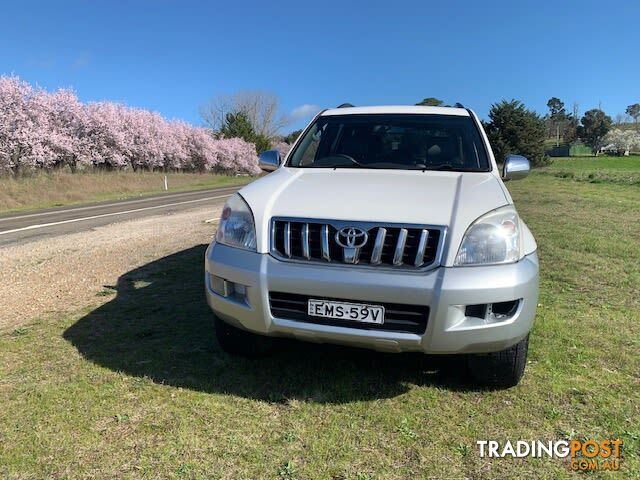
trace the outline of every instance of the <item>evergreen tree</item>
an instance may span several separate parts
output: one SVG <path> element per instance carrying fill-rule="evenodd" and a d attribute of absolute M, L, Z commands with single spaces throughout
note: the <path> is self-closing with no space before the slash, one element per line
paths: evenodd
<path fill-rule="evenodd" d="M 549 159 L 545 154 L 544 142 L 546 135 L 546 128 L 544 120 L 536 112 L 526 109 L 522 102 L 515 100 L 508 101 L 504 100 L 496 104 L 493 104 L 489 113 L 490 121 L 484 125 L 497 161 L 501 162 L 507 154 L 518 154 L 527 157 L 535 167 L 549 163 Z"/>

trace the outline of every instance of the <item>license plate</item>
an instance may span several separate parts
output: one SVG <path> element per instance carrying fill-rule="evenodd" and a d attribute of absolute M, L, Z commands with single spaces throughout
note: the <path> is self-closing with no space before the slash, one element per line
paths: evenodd
<path fill-rule="evenodd" d="M 308 315 L 316 317 L 328 318 L 358 322 L 380 324 L 384 324 L 384 307 L 380 306 L 354 303 L 340 302 L 312 299 L 308 299 Z"/>

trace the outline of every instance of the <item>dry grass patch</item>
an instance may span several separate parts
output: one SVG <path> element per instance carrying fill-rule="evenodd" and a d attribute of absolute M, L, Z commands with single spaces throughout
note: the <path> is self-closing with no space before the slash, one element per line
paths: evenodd
<path fill-rule="evenodd" d="M 155 194 L 164 193 L 164 172 L 97 172 L 72 174 L 62 171 L 48 174 L 40 172 L 31 176 L 17 178 L 9 177 L 0 177 L 0 212 L 45 208 L 89 202 L 127 198 Z M 167 173 L 169 192 L 175 192 L 242 184 L 252 180 L 248 177 L 237 177 L 221 175 L 193 173 Z"/>

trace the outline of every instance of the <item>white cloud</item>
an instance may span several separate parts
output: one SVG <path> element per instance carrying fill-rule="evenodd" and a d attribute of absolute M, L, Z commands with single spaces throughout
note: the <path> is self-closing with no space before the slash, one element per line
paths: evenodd
<path fill-rule="evenodd" d="M 291 111 L 291 116 L 294 121 L 306 119 L 314 115 L 322 109 L 318 105 L 310 104 L 303 104 L 296 107 Z"/>
<path fill-rule="evenodd" d="M 28 65 L 39 69 L 50 70 L 54 68 L 56 64 L 56 60 L 52 57 L 44 56 L 46 57 L 40 57 L 30 58 L 28 61 Z"/>
<path fill-rule="evenodd" d="M 75 69 L 81 69 L 86 67 L 90 64 L 91 60 L 91 56 L 86 52 L 82 52 L 81 54 L 76 57 L 73 61 L 72 66 Z"/>

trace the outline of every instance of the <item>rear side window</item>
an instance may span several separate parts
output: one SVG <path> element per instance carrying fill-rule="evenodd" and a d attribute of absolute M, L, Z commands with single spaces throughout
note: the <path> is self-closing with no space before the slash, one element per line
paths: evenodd
<path fill-rule="evenodd" d="M 471 117 L 446 115 L 386 114 L 344 115 L 319 117 L 299 142 L 288 163 L 289 167 L 310 168 L 357 168 L 422 169 L 465 171 L 486 171 L 490 169 L 485 148 L 476 125 Z"/>

